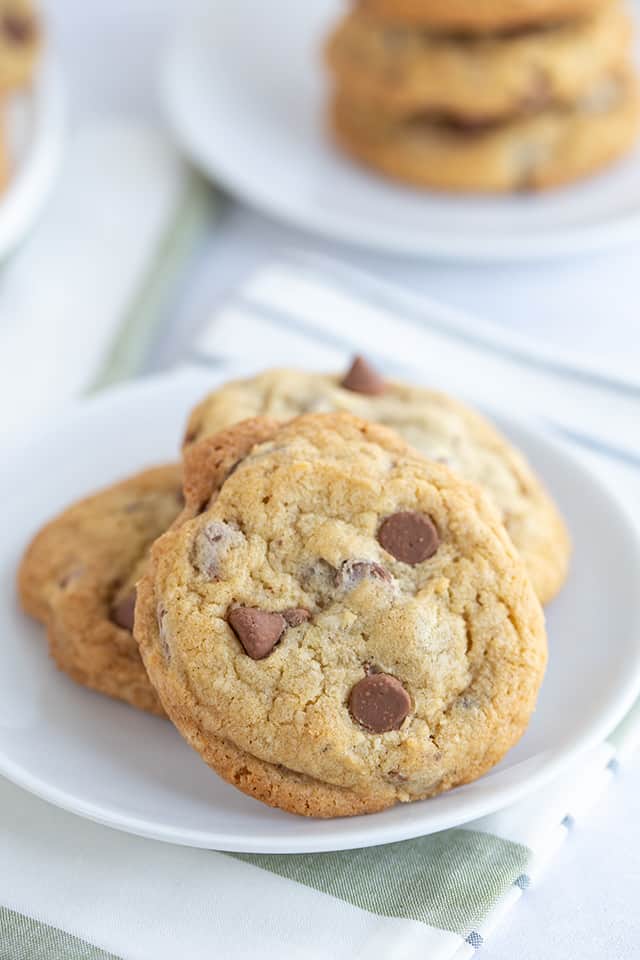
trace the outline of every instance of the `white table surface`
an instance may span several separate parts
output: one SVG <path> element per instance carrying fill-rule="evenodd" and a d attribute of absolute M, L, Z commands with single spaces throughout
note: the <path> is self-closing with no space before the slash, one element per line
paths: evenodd
<path fill-rule="evenodd" d="M 177 306 L 168 331 L 154 354 L 153 365 L 170 364 L 214 305 L 252 265 L 272 255 L 277 246 L 322 250 L 391 280 L 428 293 L 516 331 L 593 356 L 604 356 L 623 372 L 636 369 L 640 358 L 640 244 L 575 261 L 558 261 L 546 264 L 496 267 L 401 261 L 332 245 L 279 225 L 235 204 L 229 204 L 216 224 Z M 633 959 L 640 953 L 640 913 L 636 907 L 640 890 L 640 819 L 637 815 L 640 777 L 640 762 L 621 773 L 590 816 L 577 825 L 540 885 L 528 891 L 481 952 L 487 960 L 592 958 Z M 184 16 L 187 3 L 173 0 L 47 0 L 51 29 L 65 66 L 71 94 L 71 123 L 77 126 L 105 114 L 127 114 L 163 124 L 157 97 L 157 70 L 174 16 Z"/>

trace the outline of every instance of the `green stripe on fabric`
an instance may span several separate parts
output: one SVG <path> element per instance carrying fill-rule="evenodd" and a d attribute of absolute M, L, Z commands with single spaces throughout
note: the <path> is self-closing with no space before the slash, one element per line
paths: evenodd
<path fill-rule="evenodd" d="M 169 228 L 162 237 L 137 291 L 121 323 L 100 371 L 88 392 L 93 392 L 140 373 L 161 323 L 162 311 L 177 283 L 179 273 L 188 260 L 200 237 L 204 236 L 218 203 L 218 195 L 198 173 L 192 173 Z"/>
<path fill-rule="evenodd" d="M 120 958 L 61 930 L 0 906 L 0 960 L 120 960 Z"/>
<path fill-rule="evenodd" d="M 379 916 L 412 919 L 465 936 L 480 925 L 520 874 L 524 873 L 531 854 L 528 848 L 493 835 L 465 829 L 455 829 L 417 839 L 370 848 L 322 854 L 288 855 L 263 855 L 229 854 L 240 860 L 335 897 Z"/>

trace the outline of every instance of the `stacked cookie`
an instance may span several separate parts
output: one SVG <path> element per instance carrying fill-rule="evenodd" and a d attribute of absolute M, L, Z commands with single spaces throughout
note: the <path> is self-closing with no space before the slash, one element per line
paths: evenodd
<path fill-rule="evenodd" d="M 0 92 L 5 107 L 8 96 L 26 87 L 31 81 L 41 45 L 41 32 L 35 12 L 30 0 L 0 0 Z M 10 153 L 6 138 L 5 123 L 2 122 L 2 142 L 0 152 L 0 188 L 6 183 L 10 169 Z"/>
<path fill-rule="evenodd" d="M 493 766 L 523 733 L 533 710 L 547 657 L 542 604 L 552 597 L 566 577 L 570 546 L 564 524 L 553 502 L 521 455 L 482 417 L 448 396 L 384 379 L 359 358 L 342 377 L 277 370 L 225 385 L 204 399 L 189 416 L 181 463 L 145 471 L 73 505 L 39 532 L 26 551 L 18 576 L 23 608 L 46 625 L 53 659 L 76 681 L 151 712 L 166 715 L 215 772 L 251 796 L 294 813 L 329 817 L 368 812 L 433 795 L 478 777 Z"/>
<path fill-rule="evenodd" d="M 570 182 L 600 169 L 628 151 L 637 136 L 640 112 L 637 82 L 631 59 L 632 22 L 619 0 L 520 0 L 516 3 L 493 0 L 360 0 L 328 39 L 327 58 L 334 84 L 330 123 L 338 143 L 352 156 L 384 174 L 422 187 L 455 191 L 507 191 L 544 188 Z"/>

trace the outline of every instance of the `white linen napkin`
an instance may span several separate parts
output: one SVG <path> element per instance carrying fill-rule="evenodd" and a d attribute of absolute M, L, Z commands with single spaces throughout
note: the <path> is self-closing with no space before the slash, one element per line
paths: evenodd
<path fill-rule="evenodd" d="M 188 251 L 208 215 L 204 191 L 168 139 L 147 126 L 116 120 L 86 127 L 71 138 L 63 170 L 54 192 L 32 234 L 3 266 L 0 281 L 0 405 L 3 411 L 0 433 L 24 426 L 44 411 L 50 411 L 90 388 L 136 371 L 161 321 L 161 305 L 186 260 Z"/>

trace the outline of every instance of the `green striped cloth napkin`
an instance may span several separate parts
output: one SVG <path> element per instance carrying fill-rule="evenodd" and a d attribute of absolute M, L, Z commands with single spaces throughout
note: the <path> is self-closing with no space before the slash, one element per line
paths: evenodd
<path fill-rule="evenodd" d="M 469 957 L 481 946 L 503 916 L 536 880 L 575 822 L 584 814 L 637 744 L 640 716 L 639 709 L 602 745 L 571 767 L 557 782 L 512 807 L 468 825 L 423 838 L 362 850 L 300 855 L 229 855 L 172 846 L 117 833 L 49 806 L 0 780 L 0 854 L 3 866 L 0 885 L 0 957 L 16 960 L 93 960 L 99 958 L 205 958 L 215 949 L 223 957 L 358 957 L 444 960 Z"/>

